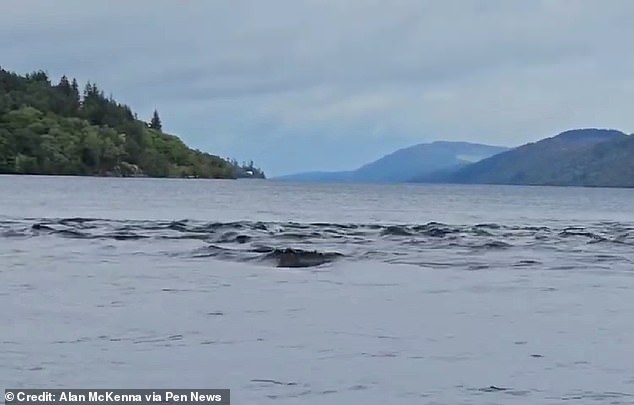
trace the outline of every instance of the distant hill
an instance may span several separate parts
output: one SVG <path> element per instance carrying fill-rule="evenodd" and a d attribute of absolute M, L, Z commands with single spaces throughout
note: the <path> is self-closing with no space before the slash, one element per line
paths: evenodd
<path fill-rule="evenodd" d="M 420 144 L 398 150 L 375 161 L 365 165 L 353 171 L 335 172 L 311 172 L 279 177 L 280 180 L 333 182 L 405 182 L 435 172 L 460 167 L 508 150 L 508 148 L 463 142 L 451 142 L 440 141 L 436 142 Z"/>
<path fill-rule="evenodd" d="M 567 131 L 553 137 L 527 144 L 448 173 L 438 173 L 424 180 L 440 182 L 494 184 L 548 185 L 583 186 L 634 187 L 634 136 L 629 136 L 620 131 L 609 129 L 580 129 Z"/>

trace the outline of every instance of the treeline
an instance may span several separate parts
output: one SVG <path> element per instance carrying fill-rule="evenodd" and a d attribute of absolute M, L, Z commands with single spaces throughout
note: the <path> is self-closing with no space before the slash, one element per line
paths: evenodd
<path fill-rule="evenodd" d="M 88 82 L 81 90 L 77 81 L 63 76 L 57 84 L 52 84 L 46 72 L 40 71 L 22 76 L 0 68 L 0 174 L 37 174 L 173 177 L 230 178 L 247 177 L 264 178 L 264 173 L 251 162 L 242 164 L 189 148 L 177 137 L 162 132 L 162 123 L 156 110 L 149 123 L 140 120 L 127 105 L 121 104 L 111 97 L 106 97 L 96 84 Z"/>

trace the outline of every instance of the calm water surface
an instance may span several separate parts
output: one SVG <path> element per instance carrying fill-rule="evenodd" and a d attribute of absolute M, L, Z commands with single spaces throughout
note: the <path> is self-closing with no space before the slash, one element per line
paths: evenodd
<path fill-rule="evenodd" d="M 231 388 L 233 403 L 344 404 L 465 404 L 634 403 L 634 190 L 487 186 L 399 185 L 309 185 L 254 181 L 169 180 L 0 176 L 0 307 L 4 312 L 0 331 L 0 381 L 11 387 L 198 388 Z M 286 268 L 289 256 L 296 265 L 316 256 L 321 266 Z"/>

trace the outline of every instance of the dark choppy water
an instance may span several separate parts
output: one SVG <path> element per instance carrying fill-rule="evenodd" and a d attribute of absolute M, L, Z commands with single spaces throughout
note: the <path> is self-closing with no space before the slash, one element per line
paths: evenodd
<path fill-rule="evenodd" d="M 0 328 L 0 378 L 7 386 L 124 387 L 231 387 L 235 403 L 435 403 L 439 404 L 574 403 L 634 404 L 634 190 L 479 186 L 439 186 L 297 185 L 272 182 L 28 177 L 0 176 L 0 308 L 5 309 L 5 322 Z"/>

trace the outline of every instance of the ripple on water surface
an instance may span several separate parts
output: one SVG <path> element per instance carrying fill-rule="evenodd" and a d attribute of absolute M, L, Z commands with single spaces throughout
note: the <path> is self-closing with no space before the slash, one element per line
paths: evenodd
<path fill-rule="evenodd" d="M 544 264 L 543 255 L 555 258 L 560 253 L 578 252 L 583 255 L 579 262 L 594 261 L 608 263 L 633 264 L 629 256 L 621 254 L 634 247 L 634 227 L 624 223 L 604 222 L 582 226 L 572 224 L 558 228 L 539 226 L 515 226 L 496 223 L 457 225 L 440 223 L 379 225 L 373 224 L 266 222 L 207 222 L 186 220 L 172 221 L 125 221 L 90 218 L 12 218 L 0 220 L 0 239 L 52 237 L 69 239 L 159 244 L 164 241 L 196 242 L 198 247 L 183 249 L 174 248 L 166 253 L 198 258 L 211 257 L 221 260 L 259 263 L 282 267 L 313 267 L 337 261 L 381 260 L 387 263 L 404 263 L 428 266 L 432 259 L 450 251 L 457 259 L 452 262 L 453 267 L 462 263 L 465 269 L 476 270 L 496 266 L 496 259 L 502 265 L 512 267 L 529 267 Z M 487 254 L 487 263 L 463 260 L 459 257 L 476 257 Z"/>

